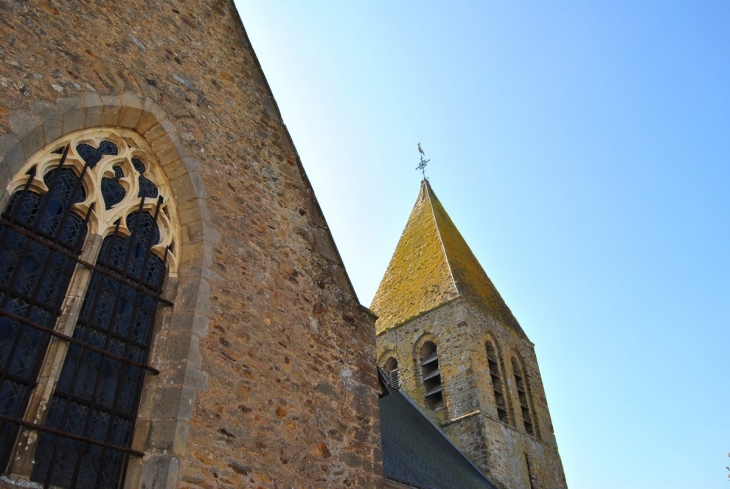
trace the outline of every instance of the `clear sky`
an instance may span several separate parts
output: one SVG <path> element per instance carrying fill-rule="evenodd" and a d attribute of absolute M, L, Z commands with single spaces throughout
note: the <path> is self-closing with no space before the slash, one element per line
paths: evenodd
<path fill-rule="evenodd" d="M 729 314 L 730 309 L 730 1 L 589 2 L 417 1 L 237 0 L 239 11 L 316 193 L 362 304 L 370 303 L 416 199 L 420 180 L 416 143 L 420 140 L 431 161 L 426 171 L 432 187 L 536 347 L 563 464 L 571 489 L 697 489 L 730 487 L 725 466 L 730 464 Z"/>

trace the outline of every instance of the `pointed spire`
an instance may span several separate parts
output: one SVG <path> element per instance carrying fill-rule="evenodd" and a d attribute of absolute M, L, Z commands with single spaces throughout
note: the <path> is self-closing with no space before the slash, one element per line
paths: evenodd
<path fill-rule="evenodd" d="M 432 189 L 428 181 L 424 179 L 421 184 L 420 193 L 389 265 L 370 308 L 379 316 L 376 327 L 378 333 L 431 310 L 457 297 L 462 296 L 494 318 L 524 336 L 525 334 L 441 204 Z"/>

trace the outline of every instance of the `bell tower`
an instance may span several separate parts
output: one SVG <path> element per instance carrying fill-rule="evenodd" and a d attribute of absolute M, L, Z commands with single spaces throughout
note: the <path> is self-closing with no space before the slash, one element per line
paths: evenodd
<path fill-rule="evenodd" d="M 378 365 L 449 439 L 461 451 L 496 484 L 507 488 L 550 489 L 567 487 L 533 345 L 507 306 L 440 203 L 428 181 L 424 179 L 415 205 L 371 306 L 379 318 L 376 323 Z"/>

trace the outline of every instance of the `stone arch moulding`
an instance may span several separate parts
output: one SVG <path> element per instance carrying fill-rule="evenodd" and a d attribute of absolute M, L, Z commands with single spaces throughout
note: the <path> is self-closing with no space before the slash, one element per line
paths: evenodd
<path fill-rule="evenodd" d="M 112 132 L 117 129 L 133 131 L 142 138 L 155 158 L 177 204 L 180 244 L 176 276 L 169 276 L 163 293 L 175 306 L 158 312 L 149 362 L 162 373 L 158 376 L 147 376 L 135 430 L 133 448 L 146 453 L 144 459 L 130 462 L 125 487 L 167 488 L 177 486 L 180 461 L 185 454 L 196 392 L 207 390 L 207 376 L 202 369 L 199 345 L 201 338 L 207 334 L 210 311 L 210 286 L 208 280 L 213 247 L 219 239 L 219 232 L 210 222 L 205 189 L 199 170 L 200 161 L 188 155 L 178 135 L 176 126 L 162 109 L 149 98 L 143 100 L 133 93 L 126 93 L 119 96 L 101 96 L 92 91 L 85 96 L 59 99 L 56 104 L 39 101 L 33 104 L 30 111 L 15 111 L 9 115 L 11 132 L 0 135 L 0 208 L 4 208 L 13 190 L 13 178 L 34 155 L 55 141 L 78 131 L 101 128 Z"/>
<path fill-rule="evenodd" d="M 378 356 L 377 365 L 382 368 L 386 362 L 390 357 L 394 357 L 399 363 L 400 361 L 398 355 L 396 351 L 392 349 L 388 349 L 384 351 Z"/>

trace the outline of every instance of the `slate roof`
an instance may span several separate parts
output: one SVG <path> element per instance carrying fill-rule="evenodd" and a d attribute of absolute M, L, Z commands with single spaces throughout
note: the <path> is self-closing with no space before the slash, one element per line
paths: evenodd
<path fill-rule="evenodd" d="M 376 332 L 380 333 L 433 309 L 459 296 L 464 297 L 489 315 L 526 337 L 521 327 L 439 201 L 427 180 L 423 180 L 417 201 L 372 303 L 371 308 L 379 318 L 376 323 Z"/>
<path fill-rule="evenodd" d="M 386 386 L 389 393 L 379 399 L 384 476 L 388 479 L 405 485 L 425 489 L 496 489 L 446 438 L 400 391 Z"/>

